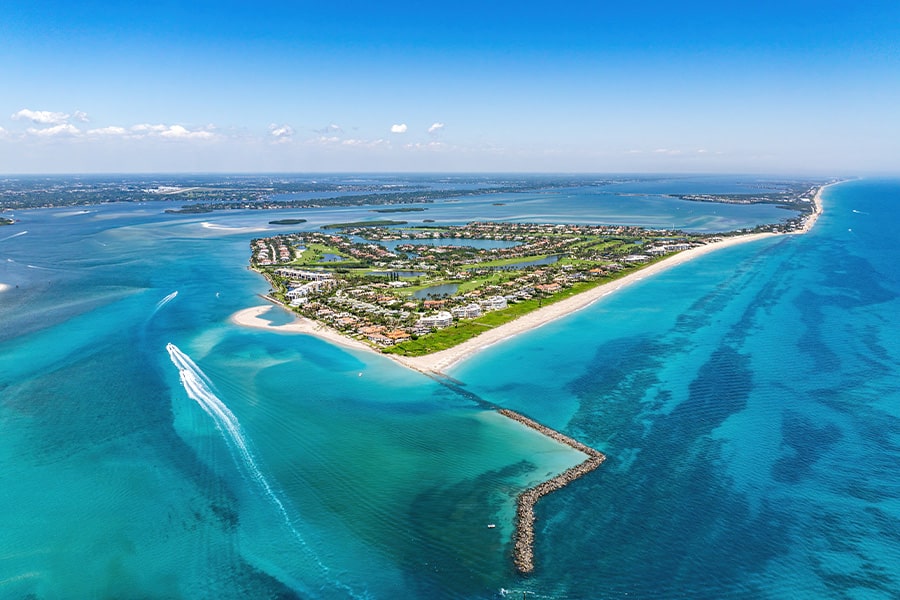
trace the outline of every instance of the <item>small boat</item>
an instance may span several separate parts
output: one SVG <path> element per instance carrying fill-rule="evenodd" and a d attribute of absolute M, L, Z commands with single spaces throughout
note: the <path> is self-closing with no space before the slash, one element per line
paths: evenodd
<path fill-rule="evenodd" d="M 487 528 L 492 529 L 496 527 L 496 525 L 492 523 L 487 525 Z"/>

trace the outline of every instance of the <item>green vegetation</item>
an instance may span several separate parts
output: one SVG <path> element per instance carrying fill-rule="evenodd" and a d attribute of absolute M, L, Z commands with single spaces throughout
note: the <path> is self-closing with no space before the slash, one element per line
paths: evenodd
<path fill-rule="evenodd" d="M 163 212 L 170 214 L 201 214 L 213 212 L 212 208 L 205 206 L 199 206 L 186 206 L 179 209 L 167 209 Z"/>
<path fill-rule="evenodd" d="M 277 220 L 267 222 L 272 225 L 292 225 L 301 224 L 307 222 L 307 219 L 281 219 Z"/>
<path fill-rule="evenodd" d="M 453 326 L 443 329 L 439 329 L 426 336 L 422 336 L 415 340 L 411 340 L 383 349 L 383 353 L 392 353 L 407 356 L 420 356 L 453 347 L 478 335 L 486 330 L 514 320 L 540 307 L 542 300 L 532 299 L 511 306 L 504 310 L 488 313 L 479 318 L 456 321 Z"/>
<path fill-rule="evenodd" d="M 476 265 L 470 268 L 474 269 L 487 268 L 496 268 L 509 267 L 524 263 L 527 263 L 544 260 L 554 255 L 543 254 L 545 255 L 523 256 L 514 258 L 493 260 L 480 262 Z"/>
<path fill-rule="evenodd" d="M 427 208 L 407 207 L 399 207 L 401 208 L 378 209 L 374 209 L 370 212 L 383 213 L 395 213 L 418 212 L 422 212 L 427 210 Z"/>
<path fill-rule="evenodd" d="M 475 319 L 460 320 L 449 328 L 437 330 L 426 336 L 413 339 L 382 349 L 382 352 L 412 357 L 426 355 L 453 347 L 470 339 L 489 329 L 508 323 L 540 308 L 566 299 L 625 276 L 661 260 L 657 258 L 646 263 L 590 281 L 575 283 L 569 288 L 563 289 L 552 295 L 523 301 L 498 311 L 489 312 Z"/>
<path fill-rule="evenodd" d="M 373 221 L 362 221 L 330 224 L 321 226 L 321 229 L 345 229 L 353 227 L 383 227 L 407 224 L 407 221 L 381 220 L 375 220 Z"/>
<path fill-rule="evenodd" d="M 480 333 L 513 320 L 541 306 L 562 300 L 684 249 L 708 242 L 707 237 L 674 231 L 649 231 L 634 227 L 482 223 L 421 229 L 393 229 L 369 223 L 368 227 L 354 224 L 338 234 L 315 231 L 280 235 L 253 241 L 254 257 L 250 262 L 271 280 L 274 296 L 300 313 L 389 352 L 413 356 L 449 348 Z M 426 298 L 416 297 L 425 289 L 452 284 L 452 293 Z M 509 242 L 501 247 L 477 248 L 476 239 Z M 378 242 L 383 240 L 401 241 L 391 251 Z M 440 239 L 454 240 L 452 244 L 440 245 Z M 461 240 L 473 240 L 473 244 L 460 244 Z M 357 236 L 367 241 L 354 241 Z"/>

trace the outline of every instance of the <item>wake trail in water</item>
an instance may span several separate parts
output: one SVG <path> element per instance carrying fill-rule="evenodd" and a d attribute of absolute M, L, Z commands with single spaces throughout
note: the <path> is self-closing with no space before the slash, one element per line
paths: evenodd
<path fill-rule="evenodd" d="M 0 241 L 4 241 L 17 237 L 24 235 L 28 233 L 27 229 L 26 231 L 22 231 L 11 235 L 4 238 L 0 239 Z"/>
<path fill-rule="evenodd" d="M 275 507 L 294 537 L 313 558 L 322 571 L 328 576 L 330 570 L 316 557 L 292 522 L 285 507 L 257 465 L 247 439 L 237 418 L 213 391 L 213 384 L 209 378 L 192 359 L 173 344 L 169 342 L 166 347 L 172 362 L 178 369 L 182 385 L 190 398 L 196 402 L 212 419 L 216 427 L 222 434 L 229 446 L 235 453 L 240 466 L 244 467 L 251 478 Z M 345 590 L 354 598 L 360 598 L 348 586 L 329 577 L 332 584 Z M 174 297 L 175 292 L 163 299 L 156 308 L 160 308 Z"/>
<path fill-rule="evenodd" d="M 156 314 L 159 310 L 165 306 L 174 299 L 178 294 L 177 290 L 166 296 L 157 303 L 151 315 L 151 317 Z"/>

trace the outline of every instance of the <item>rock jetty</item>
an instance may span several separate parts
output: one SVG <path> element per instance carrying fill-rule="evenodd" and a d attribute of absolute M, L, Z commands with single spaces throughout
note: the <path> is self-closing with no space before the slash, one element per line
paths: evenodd
<path fill-rule="evenodd" d="M 600 466 L 607 459 L 602 453 L 524 416 L 508 409 L 498 409 L 499 413 L 537 431 L 546 436 L 571 447 L 587 455 L 588 459 L 553 478 L 526 490 L 517 499 L 516 530 L 514 541 L 514 564 L 521 574 L 530 574 L 534 569 L 534 506 L 541 497 L 559 489 Z"/>

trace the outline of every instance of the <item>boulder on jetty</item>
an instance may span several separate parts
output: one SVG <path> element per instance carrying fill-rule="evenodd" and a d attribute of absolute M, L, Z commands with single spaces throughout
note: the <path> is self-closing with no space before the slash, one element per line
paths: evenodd
<path fill-rule="evenodd" d="M 517 498 L 516 531 L 514 541 L 514 564 L 520 573 L 528 574 L 534 571 L 534 507 L 538 500 L 545 495 L 562 488 L 585 474 L 598 468 L 607 458 L 600 452 L 511 410 L 500 408 L 499 413 L 539 432 L 546 436 L 569 446 L 587 455 L 588 459 L 551 479 L 526 490 Z"/>

